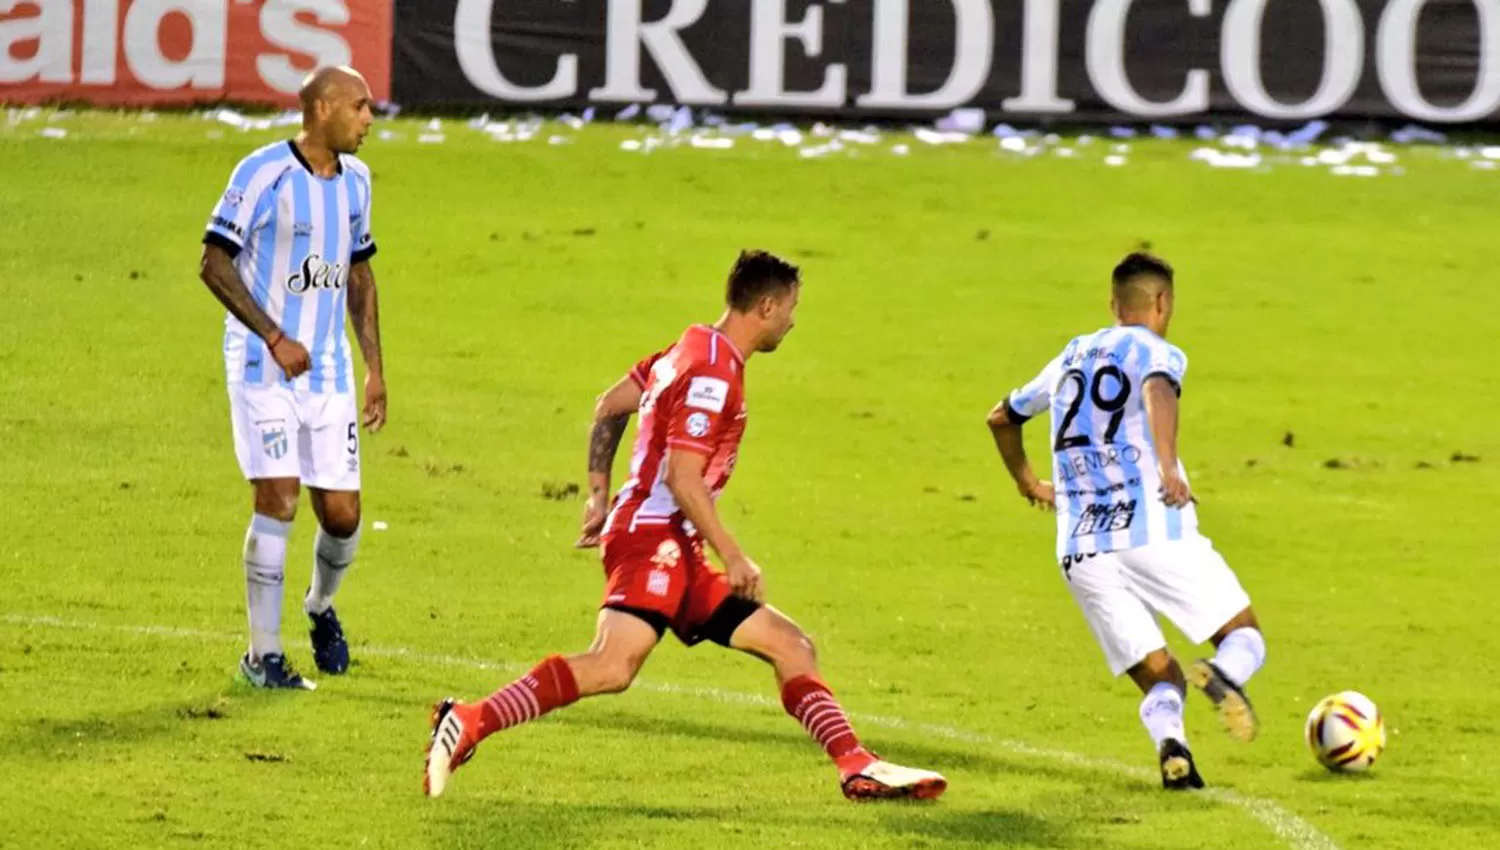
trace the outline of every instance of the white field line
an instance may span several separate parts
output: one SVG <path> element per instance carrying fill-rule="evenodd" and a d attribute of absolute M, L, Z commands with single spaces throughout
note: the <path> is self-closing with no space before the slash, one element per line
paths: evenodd
<path fill-rule="evenodd" d="M 1062 763 L 1095 771 L 1118 774 L 1145 782 L 1156 781 L 1156 771 L 1065 750 L 1033 746 L 1021 741 L 999 738 L 948 726 L 909 721 L 904 718 L 851 713 L 851 720 L 859 724 L 912 731 L 921 735 L 989 747 L 1020 756 Z M 1269 799 L 1250 796 L 1222 788 L 1210 788 L 1194 793 L 1240 808 L 1293 850 L 1340 850 L 1336 844 L 1313 825 Z M 242 641 L 243 635 L 158 625 L 119 625 L 66 620 L 48 616 L 2 615 L 0 622 L 17 625 L 88 631 L 109 632 L 191 640 Z M 419 664 L 448 666 L 515 674 L 523 673 L 530 668 L 520 663 L 494 662 L 457 656 L 425 653 L 406 648 L 359 645 L 356 652 L 373 656 L 401 659 Z M 725 704 L 756 705 L 780 710 L 780 703 L 766 696 L 707 687 L 678 685 L 637 679 L 632 687 L 654 692 L 693 697 Z"/>

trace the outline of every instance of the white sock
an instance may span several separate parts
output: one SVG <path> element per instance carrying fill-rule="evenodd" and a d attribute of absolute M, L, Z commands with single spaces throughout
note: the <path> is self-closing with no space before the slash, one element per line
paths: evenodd
<path fill-rule="evenodd" d="M 1187 740 L 1183 723 L 1183 713 L 1184 701 L 1183 692 L 1170 683 L 1163 682 L 1157 684 L 1145 695 L 1140 706 L 1140 718 L 1158 751 L 1165 739 L 1174 739 L 1186 745 Z"/>
<path fill-rule="evenodd" d="M 1265 662 L 1267 647 L 1264 637 L 1257 628 L 1243 627 L 1232 632 L 1221 641 L 1213 661 L 1215 666 L 1236 685 L 1243 687 Z"/>
<path fill-rule="evenodd" d="M 268 654 L 281 653 L 280 630 L 283 596 L 284 570 L 288 538 L 293 524 L 257 514 L 252 517 L 245 540 L 243 558 L 246 578 L 247 602 L 251 638 L 250 655 L 257 660 Z"/>
<path fill-rule="evenodd" d="M 358 528 L 348 538 L 340 538 L 329 534 L 320 526 L 317 533 L 315 548 L 315 566 L 311 585 L 304 606 L 307 613 L 322 613 L 330 607 L 346 570 L 353 562 L 360 534 Z"/>

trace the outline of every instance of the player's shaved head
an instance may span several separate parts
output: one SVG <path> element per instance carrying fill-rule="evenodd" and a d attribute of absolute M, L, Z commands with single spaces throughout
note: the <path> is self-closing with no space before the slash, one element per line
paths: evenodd
<path fill-rule="evenodd" d="M 1114 301 L 1121 312 L 1129 313 L 1150 309 L 1160 294 L 1173 290 L 1173 270 L 1167 262 L 1147 252 L 1133 252 L 1118 263 L 1112 273 Z"/>
<path fill-rule="evenodd" d="M 352 154 L 358 149 L 373 120 L 371 90 L 361 74 L 352 68 L 345 66 L 329 66 L 318 69 L 306 77 L 299 91 L 304 133 L 309 143 L 317 143 L 336 154 Z"/>
<path fill-rule="evenodd" d="M 332 100 L 352 89 L 357 91 L 365 85 L 364 78 L 355 70 L 346 66 L 329 66 L 318 69 L 306 77 L 299 92 L 299 98 L 304 113 L 310 112 L 315 104 Z"/>

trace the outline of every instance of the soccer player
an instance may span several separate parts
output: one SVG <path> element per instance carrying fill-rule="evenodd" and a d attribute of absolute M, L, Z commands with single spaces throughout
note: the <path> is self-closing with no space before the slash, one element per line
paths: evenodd
<path fill-rule="evenodd" d="M 1035 506 L 1057 511 L 1057 555 L 1065 580 L 1116 676 L 1127 672 L 1145 695 L 1139 715 L 1157 750 L 1164 788 L 1203 788 L 1184 730 L 1183 708 L 1187 678 L 1210 698 L 1232 736 L 1246 742 L 1256 736 L 1256 717 L 1243 688 L 1264 662 L 1267 647 L 1247 596 L 1233 572 L 1198 529 L 1194 499 L 1177 452 L 1179 398 L 1188 361 L 1182 351 L 1165 340 L 1174 305 L 1174 275 L 1168 263 L 1145 253 L 1130 253 L 1112 272 L 1113 326 L 1074 338 L 1031 382 L 1009 394 L 987 417 L 995 443 L 1023 498 Z M 1054 482 L 1038 479 L 1023 448 L 1022 426 L 1028 419 L 1050 410 Z M 1210 639 L 1217 649 L 1213 659 L 1197 661 L 1188 678 L 1166 647 L 1154 613 L 1164 614 L 1196 644 Z"/>
<path fill-rule="evenodd" d="M 368 167 L 353 156 L 372 124 L 371 94 L 363 78 L 351 68 L 331 67 L 310 74 L 300 92 L 304 127 L 295 139 L 273 143 L 251 153 L 236 166 L 203 238 L 201 278 L 227 310 L 224 350 L 233 439 L 238 464 L 253 490 L 253 513 L 243 547 L 250 639 L 240 670 L 256 687 L 310 689 L 316 686 L 289 664 L 280 640 L 284 571 L 288 539 L 304 484 L 319 524 L 311 582 L 303 606 L 309 618 L 314 659 L 319 671 L 340 675 L 349 667 L 349 648 L 331 602 L 355 556 L 361 523 L 359 420 L 373 433 L 385 423 L 387 400 L 383 374 L 375 279 L 369 262 L 377 250 L 370 231 L 371 177 Z M 345 321 L 346 300 L 367 369 L 363 415 L 359 415 Z"/>
<path fill-rule="evenodd" d="M 599 398 L 588 452 L 592 493 L 578 546 L 600 545 L 606 581 L 594 644 L 584 654 L 546 657 L 530 672 L 478 703 L 443 700 L 434 710 L 424 778 L 425 793 L 442 795 L 452 771 L 467 761 L 484 738 L 588 697 L 625 691 L 668 629 L 687 647 L 706 640 L 753 655 L 772 665 L 785 710 L 814 738 L 838 767 L 843 794 L 850 799 L 906 797 L 931 799 L 945 791 L 947 781 L 938 774 L 885 762 L 862 746 L 838 701 L 820 677 L 812 642 L 792 620 L 765 603 L 762 573 L 721 522 L 714 504 L 730 478 L 746 423 L 744 371 L 750 355 L 775 351 L 792 326 L 800 291 L 799 269 L 772 255 L 759 251 L 742 253 L 727 278 L 727 309 L 715 325 L 691 325 L 671 347 L 639 363 Z M 605 516 L 611 464 L 632 410 L 642 415 L 627 480 Z M 717 553 L 725 571 L 714 570 L 705 558 L 705 543 Z"/>

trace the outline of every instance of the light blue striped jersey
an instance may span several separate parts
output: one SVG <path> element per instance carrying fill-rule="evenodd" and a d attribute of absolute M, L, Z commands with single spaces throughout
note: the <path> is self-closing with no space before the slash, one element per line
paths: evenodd
<path fill-rule="evenodd" d="M 296 339 L 310 351 L 310 370 L 290 382 L 269 354 L 263 340 L 232 315 L 227 315 L 224 349 L 228 381 L 262 386 L 277 383 L 318 393 L 344 393 L 353 391 L 353 369 L 350 344 L 345 328 L 346 296 L 350 267 L 373 256 L 376 249 L 370 230 L 371 180 L 367 166 L 351 155 L 340 155 L 338 173 L 330 179 L 317 176 L 291 141 L 279 141 L 256 150 L 239 163 L 213 212 L 203 242 L 223 246 L 234 258 L 239 274 L 257 302 L 288 337 Z"/>
<path fill-rule="evenodd" d="M 1181 509 L 1170 508 L 1160 499 L 1160 473 L 1146 413 L 1143 390 L 1147 378 L 1157 374 L 1169 380 L 1180 394 L 1188 360 L 1181 350 L 1142 326 L 1115 326 L 1075 338 L 1032 381 L 1008 395 L 1009 416 L 1018 423 L 1050 410 L 1053 480 L 1057 497 L 1057 557 L 1132 548 L 1155 542 L 1180 540 L 1197 534 L 1197 515 L 1191 503 Z M 1177 471 L 1187 480 L 1180 458 Z"/>

